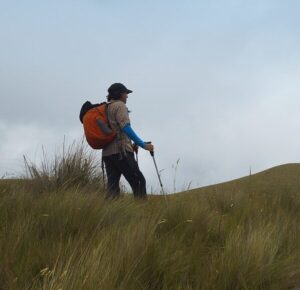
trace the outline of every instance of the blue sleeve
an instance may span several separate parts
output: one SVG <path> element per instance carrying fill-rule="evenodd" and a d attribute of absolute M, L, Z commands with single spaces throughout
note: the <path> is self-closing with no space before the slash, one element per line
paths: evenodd
<path fill-rule="evenodd" d="M 145 145 L 144 141 L 141 140 L 133 130 L 130 125 L 129 123 L 125 125 L 122 130 L 134 143 L 141 147 L 145 149 L 146 146 Z"/>

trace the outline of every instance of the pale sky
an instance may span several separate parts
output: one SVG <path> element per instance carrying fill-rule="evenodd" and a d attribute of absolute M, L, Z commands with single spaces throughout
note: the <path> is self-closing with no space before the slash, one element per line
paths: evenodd
<path fill-rule="evenodd" d="M 104 101 L 109 85 L 115 82 L 121 82 L 134 91 L 129 97 L 128 102 L 132 127 L 140 137 L 146 141 L 151 140 L 155 146 L 157 163 L 162 172 L 162 181 L 169 192 L 178 191 L 186 187 L 191 182 L 192 188 L 229 180 L 249 174 L 249 168 L 256 172 L 284 163 L 300 162 L 299 112 L 300 104 L 300 32 L 300 1 L 232 0 L 204 1 L 106 1 L 86 0 L 0 1 L 0 101 L 0 176 L 14 176 L 22 171 L 22 158 L 24 154 L 34 161 L 40 160 L 42 145 L 50 155 L 63 143 L 64 135 L 70 143 L 84 134 L 78 116 L 81 105 L 87 100 L 94 102 Z M 147 179 L 148 189 L 160 190 L 153 162 L 149 154 L 141 149 L 139 159 L 141 169 Z M 180 158 L 176 174 L 174 166 Z"/>

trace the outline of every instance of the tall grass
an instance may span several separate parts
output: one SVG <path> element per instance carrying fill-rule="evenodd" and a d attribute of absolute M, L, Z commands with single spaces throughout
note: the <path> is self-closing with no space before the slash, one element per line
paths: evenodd
<path fill-rule="evenodd" d="M 0 261 L 0 281 L 1 289 L 288 289 L 298 284 L 300 277 L 299 258 L 300 250 L 299 213 L 299 197 L 293 199 L 293 203 L 279 204 L 285 199 L 285 195 L 277 195 L 272 198 L 268 194 L 255 198 L 232 196 L 228 198 L 233 206 L 229 206 L 224 213 L 223 197 L 214 196 L 216 203 L 212 203 L 205 197 L 195 197 L 194 200 L 171 199 L 167 208 L 159 199 L 151 198 L 146 202 L 140 202 L 127 198 L 116 201 L 107 201 L 95 194 L 85 195 L 78 191 L 65 191 L 58 194 L 40 196 L 11 192 L 2 195 L 0 206 L 1 234 Z"/>
<path fill-rule="evenodd" d="M 203 194 L 198 193 L 168 196 L 168 207 L 161 196 L 152 196 L 146 201 L 135 200 L 127 196 L 115 201 L 107 200 L 92 187 L 88 195 L 86 186 L 67 187 L 63 181 L 62 186 L 43 188 L 43 192 L 50 193 L 37 195 L 33 187 L 11 184 L 13 183 L 0 183 L 0 289 L 42 289 L 46 290 L 73 289 L 223 289 L 295 289 L 300 286 L 300 195 L 294 190 L 273 193 L 264 186 L 264 191 L 257 194 L 255 184 L 251 184 L 251 193 L 232 187 L 232 191 L 213 191 Z"/>
<path fill-rule="evenodd" d="M 94 152 L 89 149 L 83 139 L 82 141 L 78 142 L 74 141 L 72 144 L 66 147 L 65 141 L 64 141 L 61 152 L 57 152 L 51 160 L 48 156 L 43 148 L 43 157 L 40 165 L 29 161 L 24 155 L 25 173 L 25 179 L 30 180 L 31 191 L 39 192 L 50 191 L 55 191 L 77 187 L 93 186 L 97 188 L 100 186 L 104 187 L 104 176 L 102 171 L 99 151 Z"/>

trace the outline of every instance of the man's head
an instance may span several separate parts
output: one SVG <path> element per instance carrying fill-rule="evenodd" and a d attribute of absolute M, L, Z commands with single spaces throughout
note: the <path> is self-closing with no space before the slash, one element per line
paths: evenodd
<path fill-rule="evenodd" d="M 114 83 L 108 88 L 108 92 L 109 94 L 107 97 L 108 101 L 115 100 L 122 100 L 125 104 L 129 93 L 132 93 L 132 90 L 127 89 L 122 83 Z"/>

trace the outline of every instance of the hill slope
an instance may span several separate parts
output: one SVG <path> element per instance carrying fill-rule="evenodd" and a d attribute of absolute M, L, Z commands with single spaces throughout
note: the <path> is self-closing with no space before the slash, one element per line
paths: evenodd
<path fill-rule="evenodd" d="M 177 197 L 183 194 L 186 196 L 191 194 L 192 196 L 195 194 L 203 194 L 215 192 L 221 192 L 225 193 L 234 192 L 246 193 L 257 192 L 255 193 L 270 192 L 278 193 L 287 192 L 300 192 L 300 163 L 291 163 L 277 166 L 271 168 L 258 173 L 247 176 L 233 180 L 217 184 L 207 186 L 186 191 L 182 192 L 176 194 Z M 0 189 L 4 187 L 9 187 L 14 184 L 23 184 L 25 180 L 9 179 L 0 179 Z"/>
<path fill-rule="evenodd" d="M 233 193 L 268 193 L 266 192 L 281 193 L 287 192 L 296 193 L 296 192 L 300 193 L 300 163 L 291 163 L 277 166 L 252 175 L 226 182 L 195 189 L 185 192 L 179 194 L 190 194 L 192 195 L 197 194 L 205 194 L 214 192 Z"/>
<path fill-rule="evenodd" d="M 197 289 L 210 290 L 255 289 L 259 290 L 300 289 L 300 164 L 288 164 L 269 169 L 254 175 L 223 183 L 168 196 L 166 202 L 162 196 L 151 196 L 147 202 L 135 200 L 131 197 L 112 201 L 105 200 L 99 190 L 76 187 L 54 191 L 46 187 L 42 195 L 34 190 L 34 179 L 30 182 L 6 180 L 0 182 L 0 289 L 85 289 L 89 290 L 100 289 L 127 289 L 136 290 L 169 289 L 188 290 Z"/>

